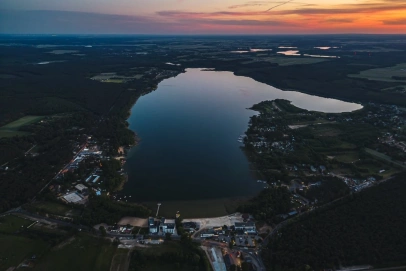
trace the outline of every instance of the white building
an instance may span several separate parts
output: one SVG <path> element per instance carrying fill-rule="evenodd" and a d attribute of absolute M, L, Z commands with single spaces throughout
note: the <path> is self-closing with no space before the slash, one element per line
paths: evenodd
<path fill-rule="evenodd" d="M 176 222 L 175 224 L 175 219 L 168 219 L 162 218 L 161 222 L 160 227 L 163 233 L 169 233 L 174 234 L 175 232 Z"/>
<path fill-rule="evenodd" d="M 76 204 L 84 203 L 84 198 L 76 192 L 73 192 L 61 197 L 62 199 L 68 203 L 78 203 Z"/>
<path fill-rule="evenodd" d="M 251 233 L 255 233 L 256 231 L 256 227 L 254 222 L 236 222 L 235 225 L 235 230 L 241 230 L 245 232 Z"/>
<path fill-rule="evenodd" d="M 159 225 L 159 221 L 154 221 L 156 220 L 152 217 L 149 217 L 148 221 L 149 231 L 150 234 L 153 234 L 158 232 Z"/>
<path fill-rule="evenodd" d="M 76 185 L 75 187 L 79 192 L 83 192 L 87 190 L 88 189 L 85 185 L 81 184 Z"/>

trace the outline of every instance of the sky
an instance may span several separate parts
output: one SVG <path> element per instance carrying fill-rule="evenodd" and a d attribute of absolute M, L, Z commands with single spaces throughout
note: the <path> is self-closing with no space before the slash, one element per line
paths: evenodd
<path fill-rule="evenodd" d="M 194 34 L 337 34 L 348 33 L 377 34 L 406 34 L 406 0 L 276 0 L 270 1 L 254 0 L 103 0 L 0 0 L 0 33 L 7 34 L 185 34 L 189 35 Z"/>

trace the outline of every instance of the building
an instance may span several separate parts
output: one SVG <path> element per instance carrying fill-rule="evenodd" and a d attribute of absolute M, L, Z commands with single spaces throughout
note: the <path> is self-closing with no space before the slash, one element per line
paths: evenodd
<path fill-rule="evenodd" d="M 174 234 L 175 232 L 176 222 L 175 224 L 175 219 L 168 219 L 162 218 L 161 221 L 160 227 L 163 233 L 169 233 Z"/>
<path fill-rule="evenodd" d="M 82 184 L 79 184 L 75 186 L 75 187 L 78 191 L 82 193 L 87 191 L 88 188 Z"/>
<path fill-rule="evenodd" d="M 256 227 L 254 222 L 246 222 L 240 223 L 242 222 L 236 222 L 235 225 L 235 230 L 238 231 L 240 230 L 245 232 L 252 233 L 256 233 Z"/>
<path fill-rule="evenodd" d="M 204 230 L 200 233 L 200 237 L 203 238 L 209 238 L 215 236 L 215 233 L 213 229 L 206 229 L 208 230 Z"/>
<path fill-rule="evenodd" d="M 99 180 L 100 176 L 96 175 L 91 175 L 85 180 L 86 184 L 88 182 L 95 183 Z"/>
<path fill-rule="evenodd" d="M 199 229 L 199 228 L 196 222 L 186 222 L 182 223 L 182 225 L 185 231 L 194 232 L 194 231 L 198 231 Z"/>
<path fill-rule="evenodd" d="M 148 222 L 149 232 L 150 234 L 154 234 L 158 232 L 159 225 L 159 221 L 154 221 L 156 220 L 152 217 L 149 217 Z"/>
<path fill-rule="evenodd" d="M 84 199 L 81 195 L 76 192 L 72 192 L 68 194 L 65 194 L 67 195 L 61 197 L 61 199 L 68 203 L 84 204 Z"/>

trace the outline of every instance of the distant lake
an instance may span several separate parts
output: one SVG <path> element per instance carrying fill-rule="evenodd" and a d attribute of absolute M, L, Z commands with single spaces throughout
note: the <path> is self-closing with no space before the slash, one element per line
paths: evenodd
<path fill-rule="evenodd" d="M 187 72 L 161 82 L 156 90 L 140 98 L 133 107 L 129 119 L 130 129 L 136 132 L 141 139 L 140 143 L 129 152 L 126 167 L 130 178 L 121 194 L 131 195 L 131 201 L 150 201 L 193 200 L 213 199 L 254 195 L 263 188 L 264 184 L 256 182 L 240 144 L 236 139 L 247 130 L 249 119 L 256 112 L 246 109 L 259 102 L 274 99 L 287 99 L 297 106 L 305 109 L 326 112 L 347 112 L 360 109 L 361 105 L 290 91 L 283 91 L 246 77 L 236 76 L 230 72 L 205 71 L 198 69 L 187 69 Z"/>

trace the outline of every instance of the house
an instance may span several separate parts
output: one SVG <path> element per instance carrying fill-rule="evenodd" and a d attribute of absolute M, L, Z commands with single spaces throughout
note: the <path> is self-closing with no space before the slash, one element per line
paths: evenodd
<path fill-rule="evenodd" d="M 68 203 L 84 204 L 84 198 L 76 192 L 72 192 L 70 193 L 65 195 L 61 197 L 61 199 Z"/>
<path fill-rule="evenodd" d="M 289 216 L 293 216 L 298 214 L 298 212 L 294 210 L 294 211 L 289 212 L 288 214 Z"/>
<path fill-rule="evenodd" d="M 83 193 L 84 191 L 85 193 L 88 188 L 82 184 L 79 184 L 74 187 L 78 190 L 78 191 L 82 193 Z"/>
<path fill-rule="evenodd" d="M 182 225 L 185 231 L 193 232 L 199 230 L 199 228 L 196 222 L 186 222 L 182 223 Z"/>
<path fill-rule="evenodd" d="M 85 180 L 86 184 L 88 182 L 95 183 L 99 180 L 100 176 L 96 175 L 91 175 Z"/>
<path fill-rule="evenodd" d="M 200 235 L 201 238 L 209 238 L 215 236 L 215 233 L 213 229 L 209 229 L 207 230 L 203 230 Z"/>
<path fill-rule="evenodd" d="M 163 233 L 169 233 L 174 234 L 175 232 L 175 225 L 176 227 L 175 219 L 168 219 L 162 218 L 161 221 L 160 228 L 161 228 Z"/>
<path fill-rule="evenodd" d="M 152 217 L 149 217 L 148 221 L 149 233 L 152 234 L 157 233 L 158 231 L 159 225 L 159 221 L 154 221 L 156 220 Z"/>
<path fill-rule="evenodd" d="M 235 225 L 235 229 L 236 231 L 240 230 L 245 232 L 254 233 L 256 232 L 256 227 L 254 222 L 246 222 L 240 223 L 242 222 L 236 222 Z"/>

